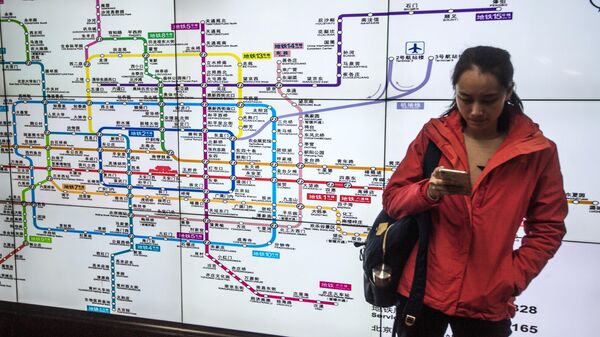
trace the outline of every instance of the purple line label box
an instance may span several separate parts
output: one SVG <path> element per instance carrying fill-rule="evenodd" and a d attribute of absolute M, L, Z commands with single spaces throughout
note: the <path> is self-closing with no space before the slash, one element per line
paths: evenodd
<path fill-rule="evenodd" d="M 320 288 L 330 289 L 347 291 L 351 291 L 352 289 L 352 285 L 350 284 L 338 283 L 334 282 L 320 281 Z"/>
<path fill-rule="evenodd" d="M 287 57 L 291 56 L 291 51 L 289 50 L 275 50 L 274 53 L 274 57 Z"/>
<path fill-rule="evenodd" d="M 508 20 L 512 20 L 513 18 L 513 12 L 499 12 L 497 13 L 477 13 L 476 16 L 476 21 L 489 21 Z"/>
<path fill-rule="evenodd" d="M 304 49 L 304 43 L 302 42 L 278 42 L 274 43 L 274 49 Z"/>
<path fill-rule="evenodd" d="M 204 240 L 204 238 L 203 234 L 199 233 L 191 233 L 181 232 L 177 232 L 177 238 L 181 239 L 190 240 Z"/>
<path fill-rule="evenodd" d="M 400 101 L 402 102 L 397 102 L 397 110 L 424 110 L 424 102 L 408 102 Z"/>
<path fill-rule="evenodd" d="M 200 28 L 200 23 L 196 22 L 192 22 L 194 23 L 177 23 L 171 24 L 171 30 L 199 30 Z"/>

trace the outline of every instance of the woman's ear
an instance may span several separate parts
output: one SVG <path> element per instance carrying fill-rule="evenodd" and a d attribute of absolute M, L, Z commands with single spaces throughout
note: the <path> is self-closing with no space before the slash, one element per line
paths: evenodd
<path fill-rule="evenodd" d="M 514 92 L 514 83 L 511 83 L 511 84 L 507 91 L 506 102 L 510 101 Z"/>

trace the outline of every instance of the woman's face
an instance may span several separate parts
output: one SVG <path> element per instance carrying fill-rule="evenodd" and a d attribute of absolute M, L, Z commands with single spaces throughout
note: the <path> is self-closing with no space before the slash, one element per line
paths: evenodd
<path fill-rule="evenodd" d="M 501 86 L 495 76 L 490 73 L 482 73 L 476 66 L 462 73 L 455 87 L 457 108 L 460 114 L 466 122 L 465 132 L 473 136 L 483 138 L 490 138 L 498 136 L 497 126 L 499 117 L 503 110 L 505 102 L 509 99 L 512 94 L 512 89 L 508 89 Z"/>

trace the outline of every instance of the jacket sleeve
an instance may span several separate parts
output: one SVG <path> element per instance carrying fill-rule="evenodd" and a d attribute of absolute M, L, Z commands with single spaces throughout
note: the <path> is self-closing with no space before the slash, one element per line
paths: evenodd
<path fill-rule="evenodd" d="M 566 231 L 564 220 L 568 212 L 568 206 L 563 186 L 563 181 L 556 147 L 554 143 L 546 165 L 542 169 L 527 211 L 527 215 L 524 223 L 525 236 L 522 238 L 521 247 L 513 252 L 513 264 L 515 271 L 515 290 L 517 295 L 523 291 L 534 277 L 539 274 L 550 258 L 552 258 L 560 246 Z"/>
<path fill-rule="evenodd" d="M 430 208 L 437 203 L 429 199 L 426 195 L 426 191 L 429 183 L 429 179 L 423 177 L 423 165 L 424 155 L 429 139 L 422 130 L 408 147 L 407 152 L 405 156 L 396 169 L 389 181 L 383 193 L 383 209 L 392 217 L 396 219 L 409 215 L 417 214 Z"/>

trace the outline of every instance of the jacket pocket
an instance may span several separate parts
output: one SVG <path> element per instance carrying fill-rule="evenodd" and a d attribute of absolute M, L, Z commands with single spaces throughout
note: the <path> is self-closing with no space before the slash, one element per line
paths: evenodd
<path fill-rule="evenodd" d="M 511 263 L 511 267 L 510 271 L 513 288 L 513 292 L 512 296 L 514 297 L 518 296 L 522 293 L 523 289 L 520 289 L 518 279 L 519 281 L 520 276 L 514 265 L 514 253 L 512 254 Z"/>
<path fill-rule="evenodd" d="M 500 303 L 504 304 L 508 302 L 511 298 L 515 296 L 516 286 L 514 270 L 512 262 L 512 259 L 506 259 L 502 264 L 497 273 L 496 272 L 495 282 L 492 281 L 492 285 L 489 289 L 487 296 L 490 303 Z"/>

